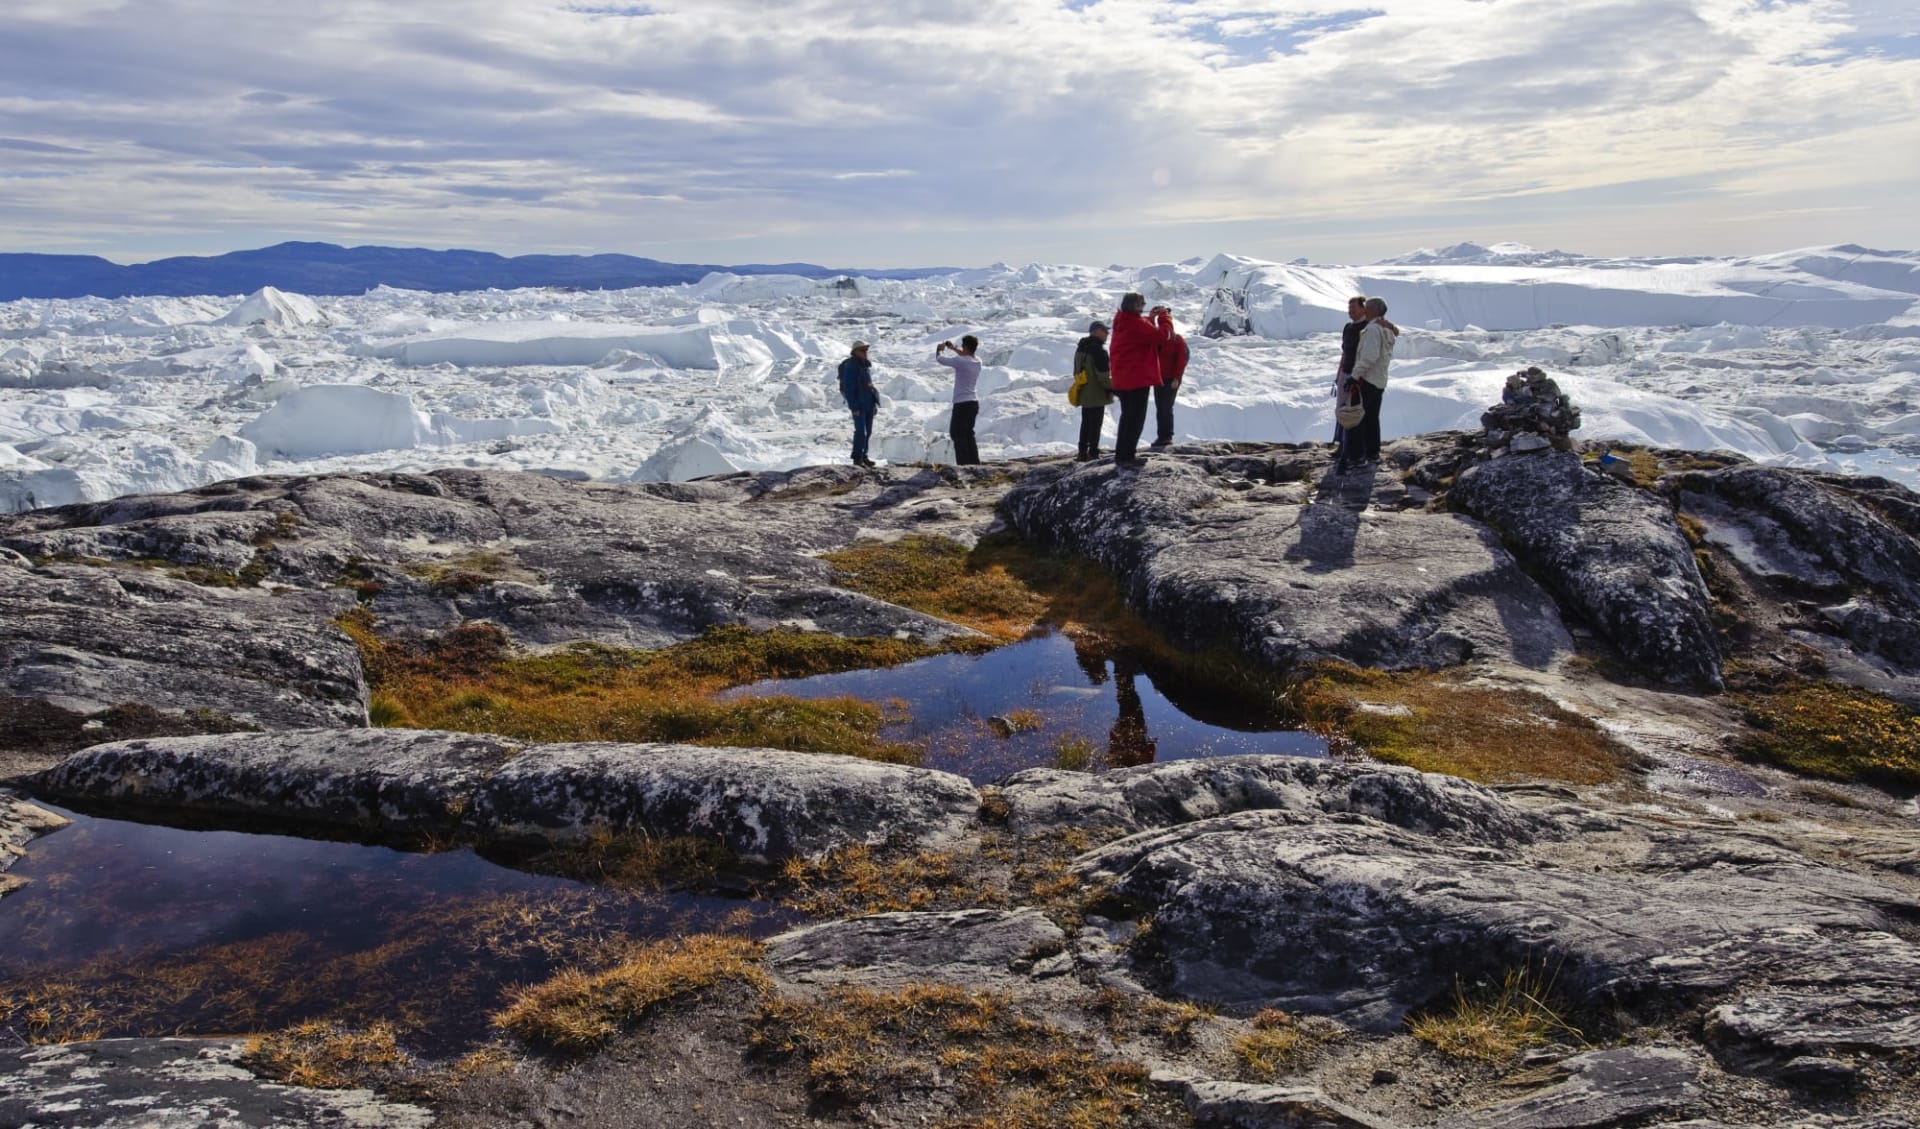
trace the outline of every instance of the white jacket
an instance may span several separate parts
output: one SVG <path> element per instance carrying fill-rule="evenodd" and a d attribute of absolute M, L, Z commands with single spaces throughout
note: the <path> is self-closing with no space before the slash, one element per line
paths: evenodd
<path fill-rule="evenodd" d="M 1387 386 L 1389 367 L 1397 335 L 1379 320 L 1371 320 L 1363 329 L 1356 351 L 1352 375 L 1354 379 L 1362 380 L 1384 390 Z"/>

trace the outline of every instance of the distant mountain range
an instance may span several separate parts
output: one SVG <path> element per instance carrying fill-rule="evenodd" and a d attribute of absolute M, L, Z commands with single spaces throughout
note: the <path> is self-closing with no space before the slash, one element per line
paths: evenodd
<path fill-rule="evenodd" d="M 286 242 L 268 247 L 213 256 L 182 256 L 123 266 L 95 256 L 0 253 L 0 301 L 28 298 L 229 295 L 250 293 L 266 286 L 311 295 L 359 294 L 378 286 L 438 292 L 539 287 L 606 289 L 691 283 L 717 270 L 739 274 L 789 274 L 823 279 L 853 274 L 865 277 L 908 279 L 950 273 L 956 268 L 923 268 L 888 270 L 838 270 L 805 263 L 729 265 L 680 264 L 618 254 L 501 256 L 489 252 L 372 246 L 347 247 L 317 242 Z"/>

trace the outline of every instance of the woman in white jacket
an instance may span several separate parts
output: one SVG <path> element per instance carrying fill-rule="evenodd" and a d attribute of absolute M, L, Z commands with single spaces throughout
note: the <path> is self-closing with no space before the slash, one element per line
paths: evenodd
<path fill-rule="evenodd" d="M 1354 429 L 1346 456 L 1363 467 L 1378 463 L 1381 443 L 1379 414 L 1388 380 L 1388 373 L 1397 332 L 1385 316 L 1388 308 L 1383 298 L 1367 298 L 1365 308 L 1369 320 L 1361 332 L 1356 352 L 1352 376 L 1359 385 L 1366 413 L 1364 420 Z"/>

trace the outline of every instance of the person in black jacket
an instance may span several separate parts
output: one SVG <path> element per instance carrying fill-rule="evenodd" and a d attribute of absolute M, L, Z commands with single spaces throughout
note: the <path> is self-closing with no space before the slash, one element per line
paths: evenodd
<path fill-rule="evenodd" d="M 851 459 L 856 465 L 870 468 L 876 465 L 869 457 L 869 446 L 873 424 L 878 408 L 879 396 L 872 382 L 871 363 L 868 357 L 868 344 L 864 341 L 854 341 L 849 355 L 838 367 L 838 378 L 840 390 L 853 416 L 854 430 Z"/>
<path fill-rule="evenodd" d="M 1078 343 L 1072 369 L 1076 375 L 1084 371 L 1088 378 L 1081 388 L 1079 403 L 1081 418 L 1077 456 L 1077 461 L 1087 461 L 1098 457 L 1100 436 L 1108 406 L 1113 400 L 1110 372 L 1110 362 L 1105 343 L 1109 332 L 1106 322 L 1097 320 L 1091 323 L 1088 334 Z"/>

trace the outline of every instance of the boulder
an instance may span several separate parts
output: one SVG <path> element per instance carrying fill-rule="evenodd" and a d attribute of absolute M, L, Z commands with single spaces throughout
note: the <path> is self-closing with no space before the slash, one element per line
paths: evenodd
<path fill-rule="evenodd" d="M 1669 505 L 1657 496 L 1585 467 L 1575 454 L 1546 454 L 1481 463 L 1461 474 L 1450 493 L 1454 505 L 1494 529 L 1518 558 L 1556 594 L 1562 606 L 1584 618 L 1636 669 L 1668 685 L 1707 689 L 1721 688 L 1720 651 L 1710 615 L 1711 599 L 1688 544 Z"/>
<path fill-rule="evenodd" d="M 758 861 L 819 855 L 845 845 L 899 842 L 930 847 L 953 842 L 969 830 L 978 812 L 979 795 L 968 781 L 953 774 L 834 755 L 771 750 L 601 743 L 533 746 L 495 772 L 475 794 L 468 824 L 481 837 L 500 840 L 577 841 L 606 830 L 717 839 L 735 854 Z"/>
<path fill-rule="evenodd" d="M 1328 658 L 1387 669 L 1445 666 L 1483 658 L 1543 669 L 1571 652 L 1571 641 L 1551 600 L 1483 526 L 1456 514 L 1360 509 L 1331 496 L 1304 506 L 1282 490 L 1233 490 L 1231 481 L 1244 476 L 1232 460 L 1161 454 L 1141 470 L 1122 470 L 1100 462 L 1033 476 L 1007 494 L 1003 507 L 1011 523 L 1029 542 L 1090 556 L 1120 580 L 1134 609 L 1182 644 L 1200 649 L 1225 644 L 1277 668 Z"/>
<path fill-rule="evenodd" d="M 380 1126 L 384 1129 L 428 1129 L 435 1114 L 425 1107 L 385 1099 L 366 1089 L 314 1090 L 264 1081 L 241 1065 L 246 1041 L 164 1038 L 103 1040 L 0 1051 L 0 1124 L 51 1129 L 302 1129 Z"/>
<path fill-rule="evenodd" d="M 1196 1125 L 1228 1127 L 1235 1129 L 1395 1129 L 1395 1124 L 1352 1108 L 1311 1087 L 1279 1086 L 1215 1080 L 1155 1079 L 1177 1091 Z"/>

